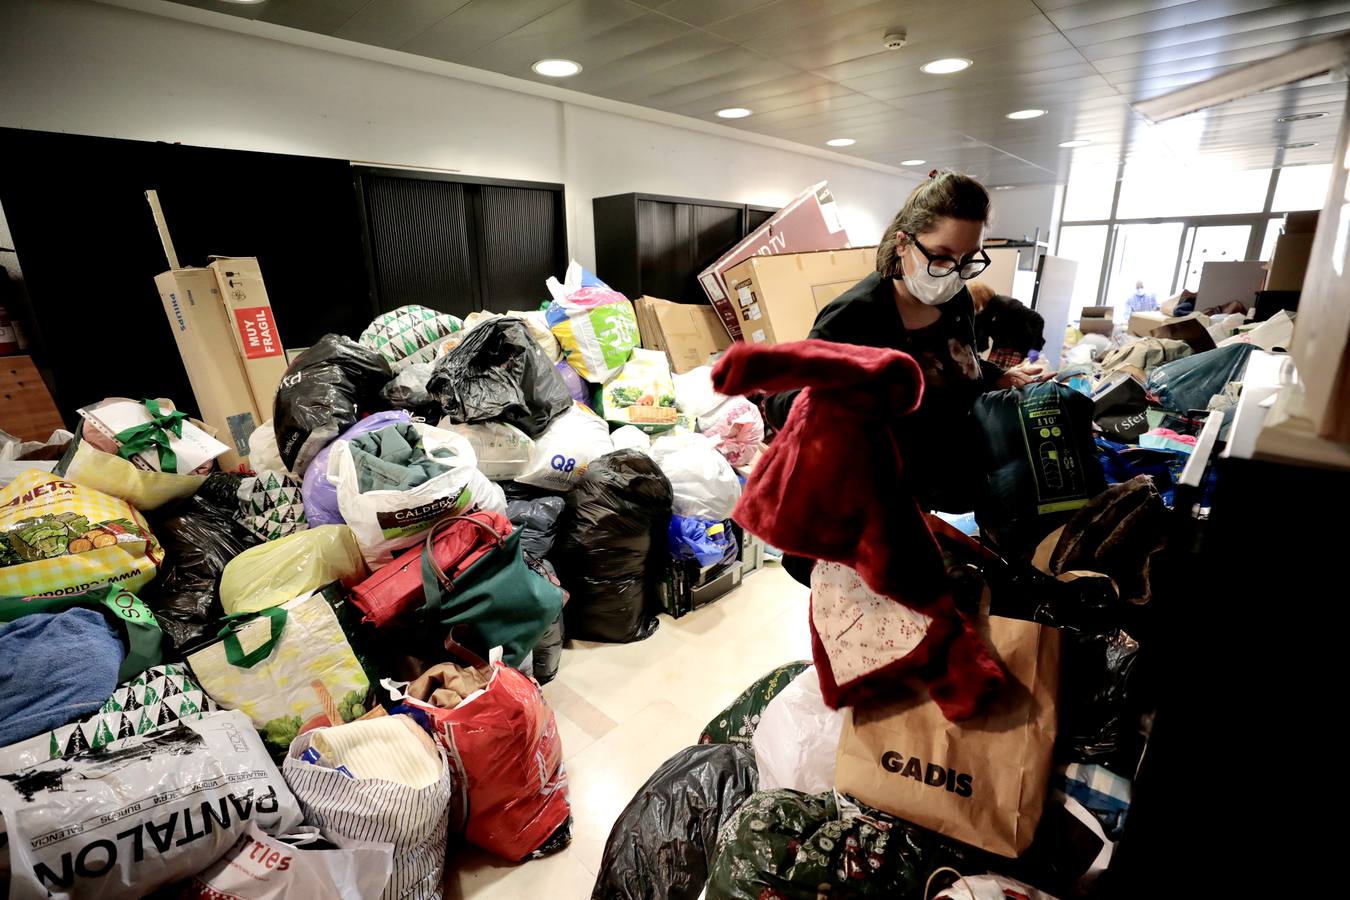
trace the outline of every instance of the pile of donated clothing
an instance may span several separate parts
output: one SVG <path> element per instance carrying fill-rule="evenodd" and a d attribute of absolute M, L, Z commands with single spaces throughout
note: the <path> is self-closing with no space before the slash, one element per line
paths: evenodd
<path fill-rule="evenodd" d="M 593 898 L 954 898 L 988 900 L 1114 896 L 1111 863 L 1123 834 L 1158 695 L 1155 650 L 1174 573 L 1177 477 L 1195 442 L 1171 437 L 1158 457 L 1147 424 L 1125 441 L 1073 373 L 1031 388 L 985 394 L 974 408 L 986 466 L 982 502 L 970 517 L 918 511 L 909 495 L 893 429 L 903 429 L 919 381 L 904 353 L 808 341 L 779 347 L 734 346 L 714 367 L 714 388 L 729 395 L 807 388 L 750 473 L 732 519 L 786 552 L 811 559 L 811 660 L 788 660 L 750 685 L 639 788 L 609 834 Z M 1165 372 L 1132 402 L 1141 418 L 1191 436 L 1237 392 L 1242 368 L 1221 349 L 1199 368 Z"/>
<path fill-rule="evenodd" d="M 109 398 L 80 410 L 80 427 L 38 447 L 6 440 L 0 477 L 0 754 L 0 895 L 16 897 L 441 897 L 448 851 L 469 844 L 511 863 L 545 856 L 569 845 L 572 810 L 557 722 L 540 688 L 558 673 L 563 640 L 636 641 L 655 630 L 659 583 L 672 561 L 711 567 L 726 559 L 728 518 L 741 493 L 740 467 L 762 449 L 763 425 L 752 403 L 714 393 L 708 367 L 675 380 L 664 355 L 641 349 L 631 303 L 574 263 L 539 310 L 457 317 L 408 306 L 380 316 L 356 339 L 330 333 L 292 360 L 276 394 L 272 419 L 250 436 L 247 466 L 223 472 L 216 461 L 227 446 L 167 399 Z"/>

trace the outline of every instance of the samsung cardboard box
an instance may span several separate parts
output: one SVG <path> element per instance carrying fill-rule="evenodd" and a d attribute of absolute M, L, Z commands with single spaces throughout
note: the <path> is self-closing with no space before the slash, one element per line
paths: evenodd
<path fill-rule="evenodd" d="M 215 428 L 217 438 L 231 448 L 218 459 L 222 470 L 233 469 L 248 459 L 248 438 L 262 420 L 241 361 L 233 342 L 233 330 L 220 296 L 216 273 L 207 268 L 174 268 L 157 276 L 155 282 L 168 320 L 200 410 L 202 421 Z"/>
<path fill-rule="evenodd" d="M 272 408 L 279 381 L 286 371 L 287 363 L 257 259 L 251 258 L 214 257 L 208 266 L 216 277 L 220 298 L 227 312 L 233 343 L 241 359 L 255 403 L 261 412 Z"/>
<path fill-rule="evenodd" d="M 738 328 L 744 340 L 754 343 L 774 344 L 806 339 L 820 310 L 875 270 L 876 247 L 858 248 L 767 256 L 753 256 L 726 272 L 726 280 Z"/>
<path fill-rule="evenodd" d="M 800 194 L 763 224 L 699 274 L 699 282 L 732 339 L 742 339 L 742 319 L 736 313 L 736 303 L 729 286 L 728 272 L 750 257 L 848 248 L 848 237 L 840 220 L 837 205 L 825 182 L 820 182 Z"/>

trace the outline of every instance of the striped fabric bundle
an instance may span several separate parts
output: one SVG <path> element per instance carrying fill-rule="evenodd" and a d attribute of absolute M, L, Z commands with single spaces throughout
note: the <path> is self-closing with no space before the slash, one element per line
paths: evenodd
<path fill-rule="evenodd" d="M 381 896 L 382 900 L 430 900 L 441 897 L 449 818 L 448 811 L 454 788 L 445 752 L 438 748 L 440 779 L 418 790 L 392 781 L 361 777 L 300 759 L 317 731 L 299 735 L 292 743 L 281 773 L 301 804 L 306 823 L 353 840 L 394 844 L 393 873 Z M 412 744 L 417 753 L 424 750 Z"/>

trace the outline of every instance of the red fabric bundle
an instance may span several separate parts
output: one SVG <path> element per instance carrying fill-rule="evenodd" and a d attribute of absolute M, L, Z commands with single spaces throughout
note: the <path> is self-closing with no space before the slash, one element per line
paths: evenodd
<path fill-rule="evenodd" d="M 1005 681 L 1003 671 L 952 601 L 941 552 L 903 477 L 903 464 L 893 432 L 897 419 L 917 409 L 924 389 L 921 370 L 909 355 L 896 350 L 810 340 L 768 347 L 736 342 L 713 369 L 713 387 L 724 395 L 806 388 L 795 400 L 787 422 L 753 470 L 732 516 L 741 526 L 788 553 L 839 563 L 856 572 L 868 589 L 929 617 L 922 640 L 900 659 L 883 651 L 874 669 L 840 683 L 826 651 L 848 645 L 847 635 L 816 633 L 819 604 L 813 596 L 812 643 L 825 701 L 835 707 L 894 693 L 899 678 L 919 673 L 929 682 L 930 694 L 950 719 L 971 715 Z M 868 601 L 859 585 L 860 603 Z"/>

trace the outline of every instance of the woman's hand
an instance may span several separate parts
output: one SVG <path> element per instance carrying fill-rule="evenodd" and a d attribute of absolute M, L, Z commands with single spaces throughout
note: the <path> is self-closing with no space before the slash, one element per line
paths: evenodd
<path fill-rule="evenodd" d="M 1016 367 L 1006 370 L 994 385 L 999 389 L 1019 389 L 1025 386 L 1045 381 L 1053 377 L 1057 373 L 1044 371 L 1046 367 L 1032 363 L 1025 363 Z"/>

